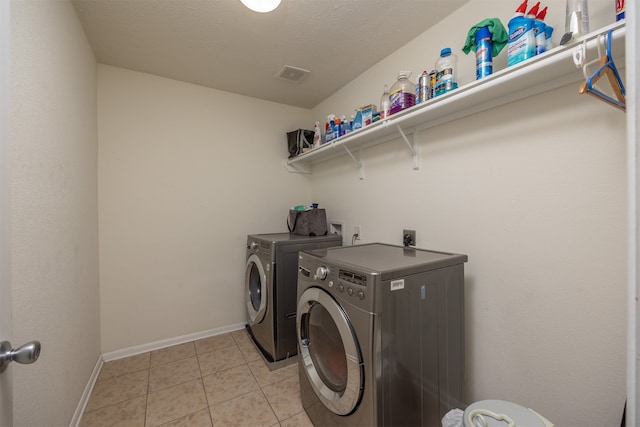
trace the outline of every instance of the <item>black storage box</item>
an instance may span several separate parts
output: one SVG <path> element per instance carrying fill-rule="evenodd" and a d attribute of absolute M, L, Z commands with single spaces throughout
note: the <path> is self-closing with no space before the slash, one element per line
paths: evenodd
<path fill-rule="evenodd" d="M 312 148 L 313 144 L 314 132 L 310 130 L 298 129 L 298 130 L 287 132 L 287 138 L 288 146 L 289 158 L 292 158 L 298 155 L 311 148 Z"/>

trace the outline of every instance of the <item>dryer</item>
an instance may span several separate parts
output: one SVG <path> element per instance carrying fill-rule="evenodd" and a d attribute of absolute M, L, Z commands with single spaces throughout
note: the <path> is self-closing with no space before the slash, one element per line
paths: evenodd
<path fill-rule="evenodd" d="M 295 333 L 296 301 L 297 269 L 298 251 L 342 245 L 342 237 L 337 235 L 317 236 L 303 236 L 287 233 L 270 233 L 268 234 L 250 234 L 247 238 L 245 284 L 246 305 L 248 318 L 247 329 L 254 343 L 271 369 L 274 369 L 290 362 L 296 362 L 293 358 L 297 353 Z"/>
<path fill-rule="evenodd" d="M 296 324 L 301 403 L 315 426 L 440 426 L 442 417 L 450 410 L 461 406 L 463 397 L 464 365 L 464 302 L 463 291 L 465 255 L 375 243 L 371 244 L 301 252 L 299 256 L 297 317 Z"/>

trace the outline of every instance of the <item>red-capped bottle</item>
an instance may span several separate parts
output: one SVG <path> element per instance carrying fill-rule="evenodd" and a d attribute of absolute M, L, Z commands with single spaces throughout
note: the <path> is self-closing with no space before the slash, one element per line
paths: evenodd
<path fill-rule="evenodd" d="M 534 23 L 534 29 L 536 49 L 535 54 L 538 55 L 544 53 L 547 49 L 546 29 L 546 25 L 543 20 L 546 16 L 547 8 L 546 5 L 541 11 L 537 13 Z"/>
<path fill-rule="evenodd" d="M 507 46 L 507 61 L 509 67 L 522 61 L 535 56 L 535 37 L 533 29 L 533 25 L 534 19 L 525 16 L 528 2 L 524 0 L 517 10 L 513 17 L 508 24 L 508 28 L 509 34 Z"/>

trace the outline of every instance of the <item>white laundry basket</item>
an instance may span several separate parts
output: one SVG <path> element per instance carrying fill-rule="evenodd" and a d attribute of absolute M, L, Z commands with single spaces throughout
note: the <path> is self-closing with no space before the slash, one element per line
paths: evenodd
<path fill-rule="evenodd" d="M 468 406 L 464 412 L 463 421 L 464 427 L 555 427 L 552 423 L 531 409 L 526 408 L 511 402 L 500 400 L 482 400 L 474 403 Z"/>

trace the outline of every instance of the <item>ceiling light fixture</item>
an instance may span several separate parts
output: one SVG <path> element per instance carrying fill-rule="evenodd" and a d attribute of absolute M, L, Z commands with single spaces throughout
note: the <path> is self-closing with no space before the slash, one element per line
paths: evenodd
<path fill-rule="evenodd" d="M 282 0 L 241 0 L 242 3 L 248 8 L 254 11 L 261 13 L 265 13 L 270 12 L 277 8 L 281 1 Z"/>

